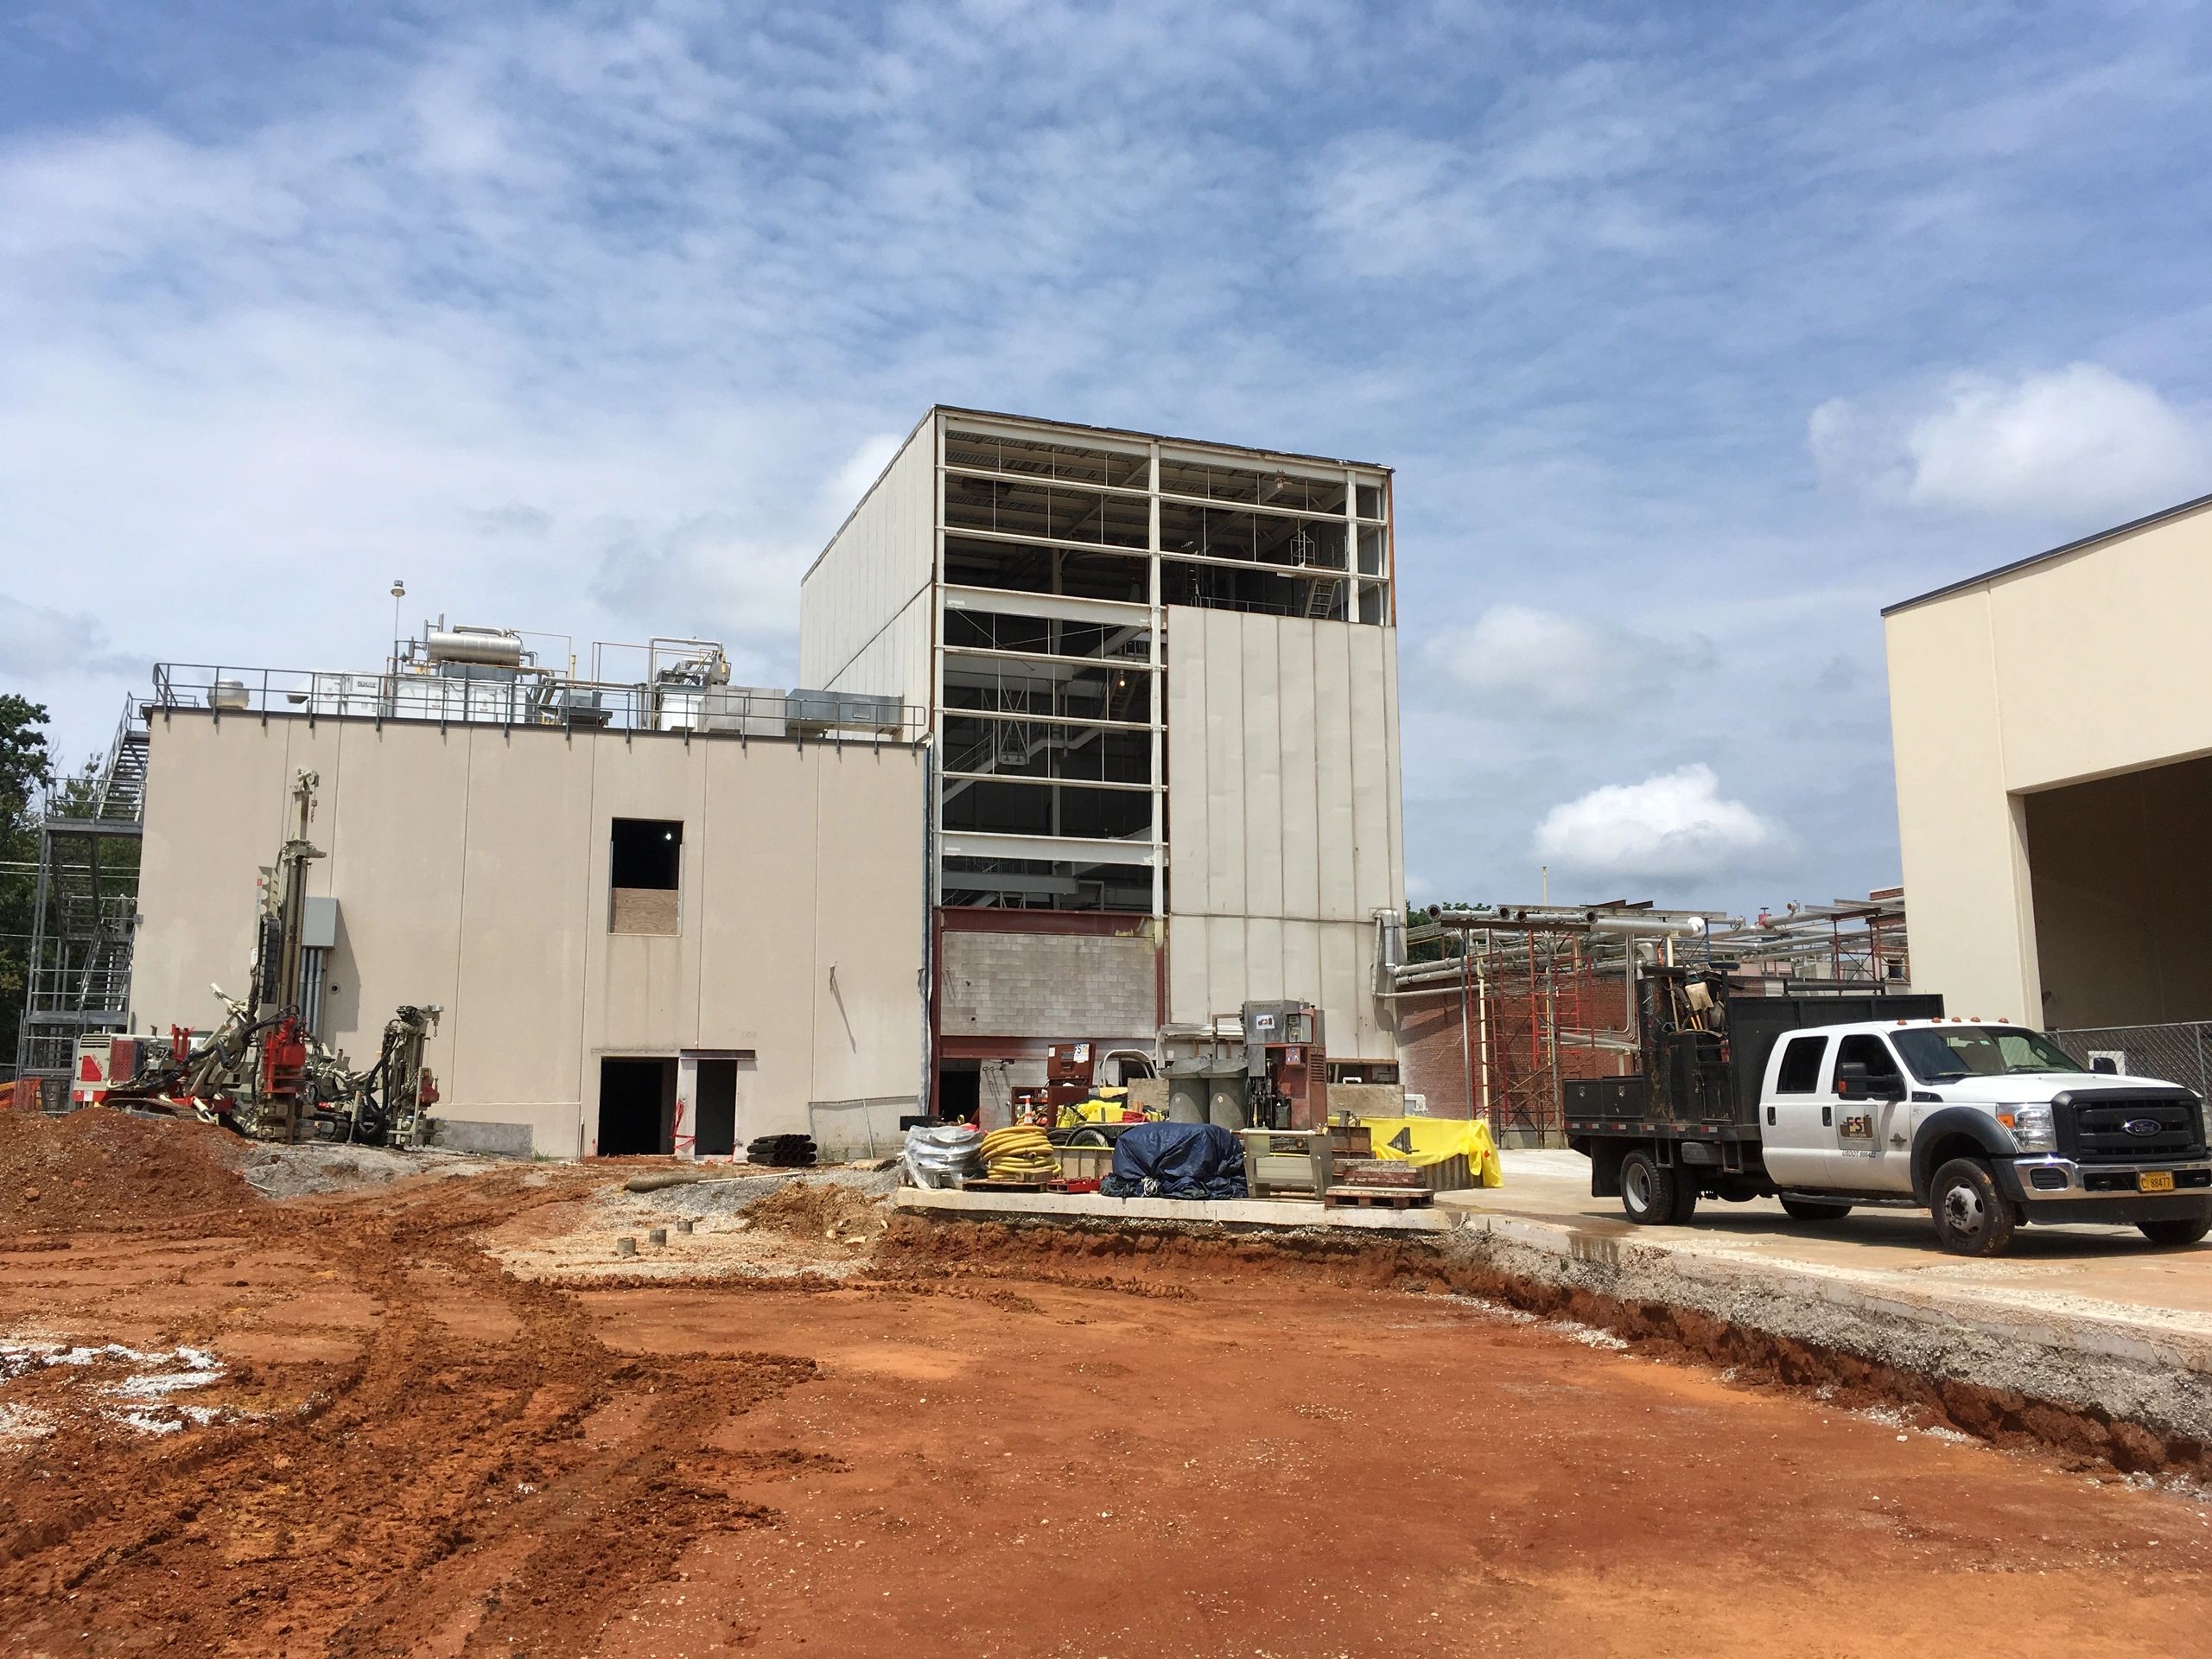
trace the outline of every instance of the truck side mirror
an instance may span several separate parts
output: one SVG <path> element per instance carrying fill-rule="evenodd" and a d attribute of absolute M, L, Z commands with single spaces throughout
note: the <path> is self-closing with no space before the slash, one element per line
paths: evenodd
<path fill-rule="evenodd" d="M 2115 1060 L 2110 1055 L 2098 1055 L 2092 1058 L 2091 1069 L 2094 1073 L 2107 1075 L 2118 1075 L 2119 1068 Z"/>
<path fill-rule="evenodd" d="M 1835 1069 L 1834 1092 L 1840 1098 L 1897 1100 L 1903 1097 L 1901 1081 L 1886 1073 L 1876 1078 L 1864 1062 L 1842 1062 Z"/>

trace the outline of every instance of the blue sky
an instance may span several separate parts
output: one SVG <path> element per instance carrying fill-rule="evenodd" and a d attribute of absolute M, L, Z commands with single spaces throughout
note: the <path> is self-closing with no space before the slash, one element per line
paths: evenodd
<path fill-rule="evenodd" d="M 938 400 L 1377 461 L 1397 468 L 1409 868 L 1417 897 L 1511 899 L 1624 894 L 1742 907 L 1846 895 L 1897 878 L 1878 607 L 2212 487 L 2212 226 L 2200 160 L 2212 147 L 2212 29 L 2196 6 L 1383 7 L 1141 5 L 325 7 L 28 2 L 0 21 L 0 685 L 48 702 L 67 751 L 94 748 L 152 659 L 371 668 L 386 646 L 392 577 L 408 582 L 408 610 L 603 639 L 697 630 L 730 640 L 743 678 L 786 683 L 794 670 L 797 577 L 898 435 Z"/>

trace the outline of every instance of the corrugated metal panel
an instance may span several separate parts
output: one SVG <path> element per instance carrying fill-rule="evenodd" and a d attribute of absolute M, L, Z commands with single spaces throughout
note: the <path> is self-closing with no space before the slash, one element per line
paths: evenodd
<path fill-rule="evenodd" d="M 1349 658 L 1351 635 L 1366 631 L 1340 625 L 1313 626 L 1313 683 L 1314 686 L 1319 915 L 1327 919 L 1351 920 L 1358 918 L 1354 849 L 1354 814 L 1351 760 L 1353 734 Z"/>
<path fill-rule="evenodd" d="M 830 687 L 930 583 L 934 572 L 936 505 L 936 425 L 925 421 L 909 439 L 867 499 L 854 512 L 801 584 L 800 678 L 807 686 Z M 881 689 L 906 695 L 903 683 Z"/>
<path fill-rule="evenodd" d="M 1316 624 L 1301 619 L 1281 619 L 1277 625 L 1280 676 L 1281 782 L 1281 912 L 1287 917 L 1312 917 L 1319 915 L 1320 870 L 1318 842 L 1318 798 L 1319 780 L 1315 731 L 1315 692 L 1312 674 Z"/>
<path fill-rule="evenodd" d="M 1404 840 L 1398 669 L 1398 641 L 1395 628 L 1383 630 L 1383 660 L 1385 680 L 1384 711 L 1387 725 L 1387 800 L 1389 814 L 1389 852 L 1391 869 L 1389 895 L 1382 902 L 1402 912 L 1405 904 Z"/>
<path fill-rule="evenodd" d="M 1217 916 L 1205 918 L 1208 963 L 1207 1014 L 1236 1013 L 1245 997 L 1249 982 L 1245 918 L 1236 916 Z"/>
<path fill-rule="evenodd" d="M 1241 755 L 1244 800 L 1243 908 L 1255 917 L 1277 917 L 1283 913 L 1282 858 L 1283 810 L 1280 671 L 1275 619 L 1263 617 L 1237 628 L 1242 671 L 1243 740 Z"/>
<path fill-rule="evenodd" d="M 1204 612 L 1204 648 L 1198 667 L 1205 677 L 1207 719 L 1205 738 L 1205 772 L 1208 798 L 1205 894 L 1191 894 L 1211 915 L 1242 915 L 1245 909 L 1245 806 L 1243 758 L 1244 733 L 1240 617 L 1228 612 Z"/>
<path fill-rule="evenodd" d="M 1373 907 L 1391 904 L 1394 884 L 1393 815 L 1389 807 L 1389 768 L 1387 750 L 1389 723 L 1383 656 L 1384 630 L 1376 627 L 1346 627 L 1340 630 L 1347 640 L 1350 659 L 1351 741 L 1348 758 L 1353 813 L 1354 860 L 1357 874 L 1352 910 L 1355 919 L 1366 920 Z"/>
<path fill-rule="evenodd" d="M 1209 790 L 1206 765 L 1207 703 L 1205 667 L 1204 613 L 1186 610 L 1170 612 L 1166 624 L 1167 824 L 1174 854 L 1170 868 L 1170 907 L 1199 912 L 1206 908 L 1210 839 Z M 1171 957 L 1186 955 L 1203 967 L 1203 945 L 1193 930 L 1187 951 L 1178 952 L 1171 942 Z M 1171 1006 L 1179 1010 L 1185 1005 L 1179 995 L 1171 995 Z M 1177 1012 L 1175 1019 L 1196 1018 Z"/>
<path fill-rule="evenodd" d="M 1246 979 L 1241 998 L 1267 1001 L 1310 995 L 1313 992 L 1302 986 L 1294 986 L 1286 982 L 1284 952 L 1285 923 L 1278 918 L 1254 915 L 1246 923 Z"/>

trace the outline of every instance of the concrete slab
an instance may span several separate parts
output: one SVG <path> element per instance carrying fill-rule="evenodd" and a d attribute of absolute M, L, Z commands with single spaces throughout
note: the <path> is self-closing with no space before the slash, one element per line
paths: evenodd
<path fill-rule="evenodd" d="M 1462 1215 L 1431 1206 L 1402 1210 L 1326 1207 L 1313 1200 L 1260 1199 L 1202 1201 L 1154 1198 L 1121 1199 L 1093 1194 L 981 1192 L 901 1187 L 893 1199 L 895 1208 L 978 1220 L 1048 1218 L 1093 1222 L 1166 1222 L 1264 1230 L 1329 1229 L 1332 1230 L 1429 1234 L 1447 1232 L 1462 1224 Z"/>

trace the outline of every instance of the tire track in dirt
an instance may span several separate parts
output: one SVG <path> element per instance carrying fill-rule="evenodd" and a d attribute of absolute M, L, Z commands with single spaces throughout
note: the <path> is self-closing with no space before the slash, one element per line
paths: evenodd
<path fill-rule="evenodd" d="M 70 1467 L 70 1493 L 0 1542 L 0 1643 L 13 1649 L 365 1656 L 421 1650 L 582 1653 L 607 1620 L 710 1529 L 773 1524 L 773 1512 L 732 1496 L 755 1471 L 709 1443 L 726 1420 L 811 1377 L 812 1362 L 775 1355 L 629 1357 L 606 1348 L 570 1296 L 508 1278 L 472 1242 L 478 1230 L 572 1193 L 576 1183 L 502 1173 L 410 1193 L 286 1206 L 250 1218 L 250 1242 L 311 1255 L 374 1302 L 377 1320 L 359 1361 L 327 1378 L 311 1408 L 269 1424 L 209 1431 L 173 1451 L 79 1436 L 48 1450 Z M 426 1275 L 510 1335 L 458 1330 L 424 1300 Z M 609 1442 L 586 1433 L 592 1414 L 623 1395 L 649 1402 L 629 1433 Z"/>

